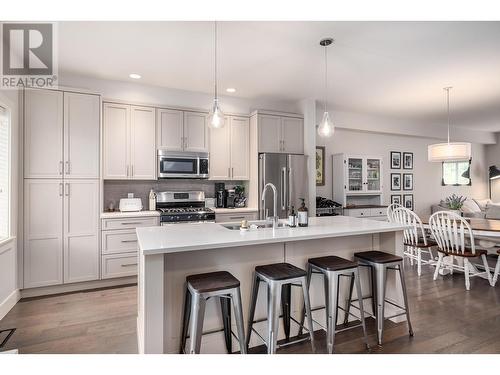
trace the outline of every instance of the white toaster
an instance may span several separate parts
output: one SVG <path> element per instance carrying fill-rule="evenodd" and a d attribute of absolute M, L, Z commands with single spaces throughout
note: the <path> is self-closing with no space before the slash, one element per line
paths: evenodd
<path fill-rule="evenodd" d="M 143 207 L 141 198 L 121 198 L 119 204 L 119 210 L 122 212 L 126 212 L 141 211 Z"/>

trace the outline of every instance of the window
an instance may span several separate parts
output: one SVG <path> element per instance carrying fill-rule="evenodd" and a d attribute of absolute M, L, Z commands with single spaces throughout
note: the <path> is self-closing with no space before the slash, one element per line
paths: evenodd
<path fill-rule="evenodd" d="M 9 196 L 10 180 L 10 154 L 9 150 L 10 142 L 10 118 L 8 110 L 0 105 L 0 239 L 3 238 L 9 237 L 10 233 L 10 200 Z"/>
<path fill-rule="evenodd" d="M 464 161 L 442 162 L 442 185 L 450 185 L 454 186 L 467 185 L 471 185 L 470 170 L 470 166 L 471 162 L 470 161 Z"/>

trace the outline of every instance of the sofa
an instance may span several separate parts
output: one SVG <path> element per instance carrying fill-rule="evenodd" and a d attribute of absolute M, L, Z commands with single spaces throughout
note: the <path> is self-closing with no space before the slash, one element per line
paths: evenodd
<path fill-rule="evenodd" d="M 443 200 L 439 203 L 431 206 L 431 212 L 434 213 L 438 211 L 455 211 L 463 214 L 464 217 L 493 219 L 500 220 L 500 203 L 495 203 L 490 200 L 492 199 L 483 199 L 467 198 L 462 207 L 459 211 L 448 208 L 446 204 Z"/>

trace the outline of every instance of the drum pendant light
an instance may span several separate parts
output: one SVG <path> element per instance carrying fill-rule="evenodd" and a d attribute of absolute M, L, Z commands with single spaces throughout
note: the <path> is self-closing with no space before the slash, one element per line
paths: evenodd
<path fill-rule="evenodd" d="M 214 84 L 214 99 L 213 104 L 209 113 L 209 121 L 208 125 L 212 128 L 217 129 L 224 127 L 225 123 L 224 119 L 224 115 L 219 105 L 218 92 L 217 62 L 217 20 L 214 23 Z"/>
<path fill-rule="evenodd" d="M 451 87 L 445 87 L 447 102 L 447 114 L 448 118 L 447 131 L 447 143 L 432 144 L 428 146 L 428 161 L 431 162 L 460 161 L 470 160 L 471 156 L 471 143 L 467 142 L 450 142 L 450 104 L 449 98 Z"/>
<path fill-rule="evenodd" d="M 334 133 L 335 129 L 330 117 L 327 107 L 328 85 L 328 68 L 327 51 L 327 47 L 333 43 L 333 38 L 325 38 L 320 41 L 320 45 L 324 47 L 325 69 L 325 84 L 324 111 L 322 119 L 320 123 L 317 128 L 318 136 L 325 138 L 331 137 Z"/>

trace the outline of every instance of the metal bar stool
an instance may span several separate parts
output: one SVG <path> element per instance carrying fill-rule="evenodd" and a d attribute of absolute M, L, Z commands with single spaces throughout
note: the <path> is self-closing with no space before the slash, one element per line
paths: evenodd
<path fill-rule="evenodd" d="M 306 340 L 304 338 L 288 342 L 278 347 L 277 342 L 280 315 L 278 311 L 280 303 L 283 303 L 285 329 L 289 330 L 286 325 L 289 318 L 299 325 L 300 323 L 291 316 L 288 299 L 290 295 L 289 286 L 297 286 L 302 288 L 306 313 L 308 320 L 308 329 L 313 353 L 315 350 L 312 320 L 311 316 L 309 296 L 307 288 L 306 275 L 306 271 L 287 263 L 268 264 L 269 265 L 257 266 L 255 269 L 248 324 L 246 346 L 248 348 L 252 331 L 256 333 L 263 341 L 267 346 L 267 350 L 268 354 L 275 354 L 277 348 Z M 254 321 L 255 310 L 257 301 L 260 282 L 267 283 L 267 319 L 263 319 L 258 321 Z M 257 331 L 253 329 L 253 323 L 267 320 L 268 324 L 267 340 L 260 335 Z"/>
<path fill-rule="evenodd" d="M 372 284 L 371 296 L 364 297 L 359 292 L 357 300 L 352 300 L 353 280 L 351 280 L 351 284 L 347 309 L 348 315 L 351 305 L 355 307 L 352 302 L 359 301 L 359 308 L 362 308 L 363 300 L 372 298 L 372 304 L 373 314 L 369 314 L 376 319 L 378 344 L 382 345 L 384 319 L 390 319 L 402 315 L 406 315 L 410 337 L 413 336 L 413 332 L 410 318 L 406 286 L 404 277 L 403 262 L 403 258 L 392 254 L 380 251 L 355 252 L 354 256 L 360 266 L 369 267 L 371 272 Z M 392 301 L 386 300 L 385 296 L 386 292 L 386 276 L 388 270 L 398 271 L 403 292 L 404 303 L 404 307 L 397 304 Z M 384 308 L 386 302 L 404 311 L 388 317 L 384 317 Z"/>
<path fill-rule="evenodd" d="M 337 256 L 326 256 L 324 257 L 312 258 L 308 260 L 307 269 L 307 286 L 309 291 L 311 280 L 313 274 L 318 274 L 323 275 L 325 295 L 325 305 L 317 308 L 312 308 L 311 311 L 316 311 L 322 309 L 326 309 L 327 350 L 329 354 L 333 354 L 335 335 L 336 333 L 356 328 L 361 326 L 363 329 L 365 344 L 368 350 L 370 349 L 368 342 L 368 338 L 365 323 L 363 307 L 364 306 L 360 305 L 360 323 L 352 326 L 337 330 L 336 328 L 339 309 L 346 313 L 346 317 L 345 322 L 347 322 L 349 314 L 357 318 L 354 314 L 350 313 L 348 309 L 339 306 L 339 289 L 341 276 L 349 277 L 356 285 L 358 295 L 361 295 L 361 287 L 357 263 Z M 306 312 L 303 308 L 301 320 L 301 327 L 303 324 Z M 300 328 L 299 335 L 302 333 Z M 315 321 L 319 326 L 319 323 Z"/>
<path fill-rule="evenodd" d="M 192 275 L 186 278 L 186 289 L 181 337 L 180 354 L 185 353 L 185 347 L 189 329 L 190 344 L 189 353 L 194 354 L 200 353 L 201 341 L 202 335 L 224 331 L 226 348 L 229 354 L 232 350 L 232 343 L 231 336 L 234 335 L 231 329 L 230 301 L 232 301 L 235 314 L 240 350 L 242 354 L 246 354 L 246 344 L 245 340 L 240 287 L 240 282 L 231 273 L 224 271 Z M 224 328 L 207 332 L 203 332 L 203 324 L 206 301 L 213 297 L 217 297 L 220 299 Z"/>

